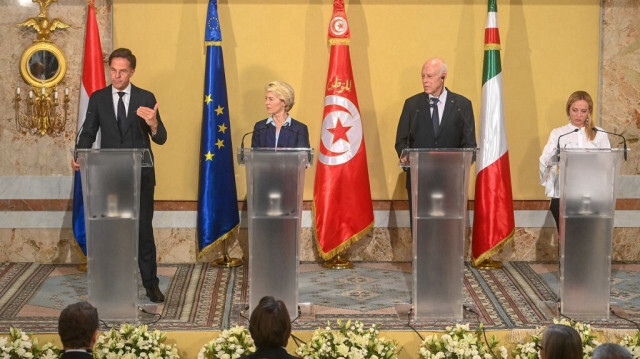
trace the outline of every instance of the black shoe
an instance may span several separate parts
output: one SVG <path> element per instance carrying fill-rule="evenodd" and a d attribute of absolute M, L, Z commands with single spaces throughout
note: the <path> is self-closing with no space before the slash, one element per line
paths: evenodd
<path fill-rule="evenodd" d="M 160 290 L 157 284 L 155 284 L 148 288 L 146 288 L 146 296 L 150 298 L 151 302 L 157 303 L 161 303 L 164 302 L 165 298 L 163 294 Z"/>

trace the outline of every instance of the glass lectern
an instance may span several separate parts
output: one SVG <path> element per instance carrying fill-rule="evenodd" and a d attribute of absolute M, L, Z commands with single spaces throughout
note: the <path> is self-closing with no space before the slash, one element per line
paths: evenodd
<path fill-rule="evenodd" d="M 463 311 L 464 243 L 466 230 L 469 172 L 475 148 L 451 149 L 404 149 L 401 158 L 405 159 L 401 166 L 410 168 L 412 205 L 413 273 L 412 306 L 415 320 L 437 319 L 448 320 L 462 319 Z"/>
<path fill-rule="evenodd" d="M 89 301 L 98 309 L 99 317 L 107 321 L 126 322 L 136 322 L 138 317 L 138 299 L 137 264 L 138 250 L 141 167 L 153 166 L 148 149 L 79 149 L 77 162 L 80 164 L 87 240 L 88 290 Z"/>
<path fill-rule="evenodd" d="M 613 226 L 615 210 L 616 192 L 623 153 L 622 149 L 561 149 L 560 154 L 559 170 L 560 206 L 560 285 L 561 313 L 572 318 L 583 320 L 607 319 L 609 315 L 611 261 Z"/>
<path fill-rule="evenodd" d="M 298 286 L 299 244 L 301 232 L 301 219 L 305 169 L 312 164 L 312 148 L 254 148 L 252 149 L 239 149 L 238 162 L 246 166 L 248 217 L 249 265 L 249 307 L 252 312 L 263 296 L 269 295 L 281 300 L 285 303 L 292 319 L 298 316 Z"/>

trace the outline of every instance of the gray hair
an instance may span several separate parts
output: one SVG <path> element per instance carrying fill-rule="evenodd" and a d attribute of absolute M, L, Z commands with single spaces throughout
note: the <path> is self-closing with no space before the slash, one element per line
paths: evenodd
<path fill-rule="evenodd" d="M 285 105 L 285 111 L 289 112 L 293 106 L 295 102 L 295 96 L 293 88 L 287 83 L 282 81 L 270 81 L 265 87 L 265 92 L 271 92 L 275 94 L 278 98 L 284 101 Z"/>
<path fill-rule="evenodd" d="M 592 359 L 633 359 L 632 355 L 628 349 L 618 344 L 610 343 L 605 343 L 600 345 L 595 348 L 592 354 Z"/>

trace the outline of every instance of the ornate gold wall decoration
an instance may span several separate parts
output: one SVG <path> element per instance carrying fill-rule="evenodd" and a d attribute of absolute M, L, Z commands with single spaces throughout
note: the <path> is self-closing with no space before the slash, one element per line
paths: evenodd
<path fill-rule="evenodd" d="M 15 119 L 18 129 L 26 133 L 57 135 L 64 131 L 68 115 L 69 92 L 68 88 L 64 88 L 64 97 L 60 101 L 57 89 L 58 84 L 63 80 L 67 69 L 67 61 L 62 50 L 49 39 L 50 35 L 54 30 L 67 28 L 70 26 L 57 18 L 50 20 L 48 16 L 48 6 L 58 0 L 31 0 L 40 4 L 40 12 L 36 17 L 32 17 L 16 25 L 33 28 L 37 33 L 37 39 L 23 52 L 20 62 L 20 71 L 22 78 L 31 86 L 26 97 L 26 105 L 24 109 L 21 108 L 22 101 L 20 86 L 16 90 L 16 94 L 14 98 Z"/>

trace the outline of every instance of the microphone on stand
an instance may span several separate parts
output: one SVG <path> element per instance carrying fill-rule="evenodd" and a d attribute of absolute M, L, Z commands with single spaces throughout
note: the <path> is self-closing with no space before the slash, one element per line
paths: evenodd
<path fill-rule="evenodd" d="M 299 138 L 302 134 L 298 131 L 291 129 L 289 124 L 285 124 L 280 128 L 287 130 L 296 134 L 297 138 Z M 308 163 L 311 164 L 312 162 L 312 155 L 310 151 L 308 153 Z"/>
<path fill-rule="evenodd" d="M 557 160 L 559 163 L 560 157 L 560 138 L 561 138 L 572 133 L 578 132 L 579 130 L 580 129 L 576 128 L 575 129 L 569 132 L 563 134 L 558 137 L 557 146 Z"/>
<path fill-rule="evenodd" d="M 411 146 L 412 135 L 415 129 L 415 122 L 418 115 L 420 111 L 419 109 L 416 109 L 414 116 L 411 119 L 409 123 L 409 130 L 406 143 L 406 148 L 410 148 Z"/>
<path fill-rule="evenodd" d="M 248 132 L 244 134 L 241 140 L 240 153 L 240 160 L 243 161 L 244 159 L 244 140 L 247 135 L 252 134 L 257 132 L 258 133 L 266 129 L 267 127 L 267 125 L 266 124 L 261 127 L 261 128 Z"/>
<path fill-rule="evenodd" d="M 405 149 L 411 148 L 413 142 L 412 135 L 415 131 L 415 123 L 416 119 L 419 114 L 420 110 L 416 109 L 414 114 L 411 118 L 409 124 L 409 130 L 407 136 Z M 402 158 L 401 156 L 400 161 L 403 165 L 403 166 L 408 164 L 406 162 L 402 162 Z M 404 171 L 407 171 L 407 168 L 402 167 Z M 407 157 L 405 161 L 409 161 Z M 401 154 L 399 155 L 402 155 L 402 151 Z"/>
<path fill-rule="evenodd" d="M 84 125 L 84 121 L 82 125 L 76 135 L 75 139 L 74 148 L 74 153 L 73 151 L 74 157 L 74 161 L 78 162 L 77 161 L 78 147 L 78 143 L 79 137 L 82 132 Z"/>
<path fill-rule="evenodd" d="M 608 134 L 617 136 L 622 138 L 623 140 L 623 145 L 624 151 L 623 156 L 625 161 L 627 161 L 627 148 L 626 139 L 623 135 L 607 131 L 594 127 L 591 129 L 595 132 L 602 132 Z"/>

